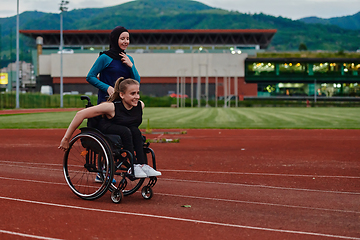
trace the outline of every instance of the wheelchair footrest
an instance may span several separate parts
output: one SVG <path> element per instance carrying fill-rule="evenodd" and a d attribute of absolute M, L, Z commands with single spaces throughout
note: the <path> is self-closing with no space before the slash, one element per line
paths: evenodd
<path fill-rule="evenodd" d="M 148 184 L 145 186 L 150 188 L 154 187 L 157 181 L 157 177 L 150 177 L 149 180 Z"/>
<path fill-rule="evenodd" d="M 125 189 L 127 185 L 127 181 L 125 177 L 123 177 L 121 181 L 120 181 L 118 186 L 117 189 L 117 190 L 121 191 Z"/>

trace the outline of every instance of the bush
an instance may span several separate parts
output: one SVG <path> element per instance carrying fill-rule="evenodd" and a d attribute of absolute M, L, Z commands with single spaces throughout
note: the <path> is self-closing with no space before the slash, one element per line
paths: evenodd
<path fill-rule="evenodd" d="M 21 108 L 60 108 L 60 94 L 48 95 L 37 93 L 20 93 L 19 96 L 19 104 Z M 86 102 L 81 100 L 80 97 L 82 95 L 63 95 L 63 104 L 64 108 L 83 108 L 86 104 Z M 16 107 L 16 94 L 13 92 L 9 93 L 0 93 L 0 109 L 12 109 Z M 89 96 L 93 104 L 97 102 L 97 96 Z"/>
<path fill-rule="evenodd" d="M 22 108 L 60 108 L 60 98 L 59 94 L 51 95 L 47 95 L 36 93 L 19 94 L 20 106 Z M 306 107 L 306 100 L 299 100 L 270 99 L 252 98 L 242 101 L 238 101 L 237 107 Z M 146 107 L 171 107 L 177 104 L 177 99 L 168 96 L 160 97 L 153 97 L 142 95 L 141 99 L 145 104 Z M 309 99 L 312 106 L 331 107 L 337 106 L 340 107 L 360 107 L 360 101 L 336 101 L 329 98 L 318 99 L 317 103 L 313 103 L 313 101 Z M 80 95 L 64 95 L 63 100 L 63 104 L 64 108 L 84 108 L 87 102 L 80 99 Z M 16 97 L 15 93 L 0 93 L 0 109 L 12 109 L 16 108 Z M 208 104 L 209 107 L 216 107 L 215 99 L 209 99 Z M 191 107 L 191 98 L 185 98 L 185 107 Z M 89 96 L 93 104 L 96 104 L 97 100 L 97 95 Z M 217 107 L 224 107 L 224 100 L 217 100 Z M 192 107 L 197 107 L 198 103 L 196 99 L 193 99 Z M 207 106 L 205 99 L 201 99 L 201 107 Z M 230 103 L 230 107 L 235 107 L 236 103 L 233 99 Z M 179 106 L 181 106 L 181 99 L 179 99 Z"/>

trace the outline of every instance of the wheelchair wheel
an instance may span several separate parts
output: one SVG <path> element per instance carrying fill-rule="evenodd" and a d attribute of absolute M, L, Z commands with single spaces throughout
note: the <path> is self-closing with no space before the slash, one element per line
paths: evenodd
<path fill-rule="evenodd" d="M 151 188 L 147 186 L 144 186 L 141 191 L 141 193 L 144 199 L 148 200 L 152 198 L 153 194 L 153 192 Z"/>
<path fill-rule="evenodd" d="M 120 203 L 122 199 L 123 193 L 121 191 L 117 190 L 113 191 L 112 190 L 111 196 L 111 200 L 115 203 Z"/>
<path fill-rule="evenodd" d="M 130 174 L 131 170 L 131 166 L 129 156 L 132 153 L 127 152 L 125 157 L 119 157 L 115 162 L 114 170 L 114 174 L 113 179 L 116 180 L 112 182 L 110 186 L 110 191 L 118 190 L 117 189 L 119 183 L 120 183 L 124 176 L 126 180 L 126 185 L 124 189 L 122 190 L 123 196 L 127 196 L 132 194 L 134 193 L 140 188 L 144 181 L 144 178 L 139 179 L 134 177 Z"/>
<path fill-rule="evenodd" d="M 63 169 L 66 181 L 73 192 L 79 197 L 84 199 L 91 200 L 99 198 L 108 190 L 113 178 L 113 159 L 111 150 L 106 141 L 94 134 L 88 133 L 81 133 L 75 136 L 70 142 L 69 148 L 65 153 L 63 163 Z"/>

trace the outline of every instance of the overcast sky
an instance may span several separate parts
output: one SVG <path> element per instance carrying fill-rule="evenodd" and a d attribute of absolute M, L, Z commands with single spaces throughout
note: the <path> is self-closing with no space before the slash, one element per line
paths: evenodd
<path fill-rule="evenodd" d="M 337 17 L 341 16 L 352 15 L 360 11 L 360 0 L 250 0 L 200 0 L 198 1 L 213 7 L 238 11 L 242 13 L 262 13 L 275 16 L 280 16 L 293 19 L 294 20 L 305 17 L 314 16 L 325 18 Z M 62 0 L 19 0 L 19 12 L 21 13 L 25 11 L 33 11 L 35 10 L 45 12 L 59 13 L 59 4 Z M 130 1 L 128 0 L 67 0 L 70 2 L 68 5 L 69 10 L 88 8 L 99 8 L 117 5 Z M 17 11 L 17 0 L 0 0 L 0 18 L 7 17 L 16 15 Z"/>

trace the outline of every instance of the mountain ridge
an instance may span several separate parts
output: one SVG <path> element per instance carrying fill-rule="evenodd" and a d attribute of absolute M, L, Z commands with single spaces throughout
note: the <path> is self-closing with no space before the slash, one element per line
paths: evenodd
<path fill-rule="evenodd" d="M 319 22 L 307 23 L 302 20 L 295 20 L 263 14 L 248 14 L 211 7 L 199 2 L 188 0 L 136 0 L 122 4 L 103 8 L 92 8 L 76 9 L 63 13 L 64 30 L 85 30 L 112 29 L 118 25 L 122 25 L 129 29 L 245 29 L 278 29 L 268 50 L 285 51 L 298 50 L 300 44 L 305 44 L 308 50 L 347 51 L 354 51 L 359 48 L 360 30 L 353 30 L 345 29 L 335 25 L 321 24 Z M 34 11 L 20 13 L 20 30 L 59 30 L 60 22 L 59 14 Z M 1 30 L 1 45 L 2 51 L 15 50 L 15 36 L 16 16 L 5 18 L 0 18 Z M 23 51 L 29 52 L 36 45 L 32 40 L 21 35 L 20 39 Z M 14 55 L 2 53 L 1 59 L 14 59 Z M 356 13 L 351 20 L 356 21 L 358 15 Z"/>
<path fill-rule="evenodd" d="M 344 29 L 355 30 L 360 30 L 360 10 L 359 12 L 352 15 L 339 17 L 325 18 L 321 18 L 314 16 L 298 19 L 301 21 L 308 24 L 318 24 L 335 25 Z"/>

